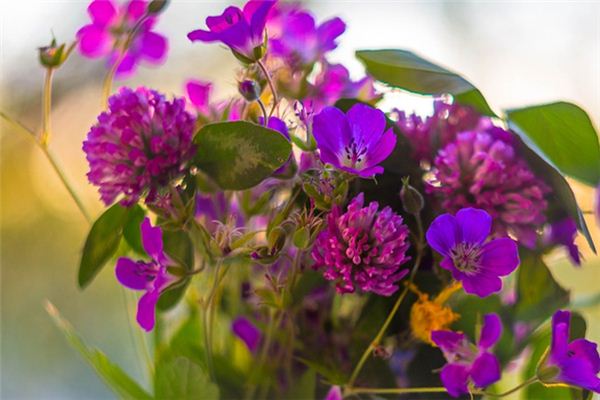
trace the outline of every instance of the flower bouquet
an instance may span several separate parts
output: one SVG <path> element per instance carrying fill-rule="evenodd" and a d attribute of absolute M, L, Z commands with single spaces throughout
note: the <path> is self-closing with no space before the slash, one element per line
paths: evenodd
<path fill-rule="evenodd" d="M 93 0 L 88 8 L 90 23 L 82 27 L 71 45 L 53 42 L 38 52 L 47 76 L 44 87 L 42 132 L 38 135 L 2 113 L 12 127 L 31 133 L 56 170 L 91 226 L 82 252 L 77 281 L 82 289 L 90 285 L 102 268 L 110 268 L 123 290 L 136 292 L 138 306 L 134 322 L 140 354 L 145 355 L 151 388 L 137 382 L 99 351 L 88 346 L 50 302 L 46 308 L 69 341 L 119 397 L 149 399 L 289 399 L 503 397 L 520 390 L 529 398 L 587 399 L 600 391 L 600 358 L 596 344 L 585 339 L 586 321 L 573 309 L 568 292 L 555 281 L 542 256 L 563 246 L 576 267 L 582 260 L 574 238 L 582 234 L 593 251 L 594 245 L 566 176 L 593 187 L 600 183 L 600 152 L 597 133 L 585 112 L 574 104 L 559 102 L 496 112 L 480 91 L 463 77 L 404 49 L 362 50 L 355 53 L 366 69 L 366 77 L 354 81 L 345 67 L 327 60 L 346 27 L 339 17 L 319 22 L 299 4 L 251 0 L 241 8 L 232 5 L 189 34 L 190 48 L 219 42 L 239 61 L 238 96 L 220 102 L 211 97 L 211 82 L 189 79 L 182 95 L 170 96 L 146 87 L 113 89 L 113 79 L 133 74 L 140 64 L 164 61 L 169 41 L 154 26 L 167 7 L 166 0 L 131 0 L 121 5 L 109 0 Z M 107 209 L 92 219 L 49 150 L 52 77 L 74 52 L 107 61 L 102 110 L 82 145 L 89 165 L 88 177 Z M 401 90 L 431 97 L 431 114 L 424 116 L 408 112 L 395 103 L 383 110 L 380 101 Z M 511 388 L 500 390 L 497 384 L 508 369 L 517 379 Z"/>

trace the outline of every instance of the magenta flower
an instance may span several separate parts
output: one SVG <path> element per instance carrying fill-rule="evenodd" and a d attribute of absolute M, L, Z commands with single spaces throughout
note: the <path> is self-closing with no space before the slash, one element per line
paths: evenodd
<path fill-rule="evenodd" d="M 444 257 L 440 263 L 441 267 L 451 272 L 454 279 L 462 282 L 465 292 L 484 297 L 501 290 L 502 282 L 499 277 L 508 275 L 514 271 L 520 263 L 519 258 L 517 244 L 511 239 L 507 237 L 486 241 L 491 231 L 492 219 L 486 211 L 472 208 L 466 208 L 461 210 L 454 216 L 450 214 L 444 214 L 437 217 L 431 224 L 426 234 L 427 241 L 432 248 Z"/>
<path fill-rule="evenodd" d="M 321 160 L 325 163 L 329 163 L 337 168 L 366 178 L 383 173 L 383 167 L 378 165 L 388 157 L 394 149 L 396 144 L 396 136 L 391 128 L 386 131 L 386 122 L 385 115 L 379 110 L 363 104 L 358 103 L 351 107 L 346 114 L 334 107 L 327 107 L 314 117 L 313 128 L 313 134 L 319 148 Z"/>
<path fill-rule="evenodd" d="M 163 251 L 162 230 L 158 227 L 153 227 L 149 219 L 145 218 L 141 225 L 141 233 L 143 248 L 152 260 L 148 262 L 139 260 L 135 261 L 125 257 L 119 258 L 116 265 L 116 277 L 123 286 L 135 290 L 144 290 L 145 294 L 138 300 L 137 321 L 144 330 L 149 331 L 153 329 L 155 322 L 155 310 L 156 304 L 162 292 L 177 279 L 168 273 L 167 267 L 174 264 Z"/>
<path fill-rule="evenodd" d="M 232 322 L 231 328 L 235 335 L 241 339 L 246 345 L 250 351 L 254 353 L 258 350 L 262 336 L 260 331 L 251 321 L 244 317 L 238 317 Z"/>
<path fill-rule="evenodd" d="M 341 387 L 336 385 L 337 386 L 332 386 L 328 392 L 324 400 L 343 400 L 342 391 L 341 392 Z"/>
<path fill-rule="evenodd" d="M 197 112 L 203 115 L 207 115 L 210 114 L 210 97 L 212 90 L 212 83 L 198 80 L 191 79 L 186 82 L 185 87 L 186 93 L 188 98 L 190 102 Z"/>
<path fill-rule="evenodd" d="M 577 266 L 581 265 L 581 255 L 575 241 L 577 234 L 577 226 L 575 220 L 572 218 L 568 217 L 552 223 L 551 223 L 545 233 L 544 240 L 545 245 L 561 245 L 567 248 L 569 257 L 573 263 Z"/>
<path fill-rule="evenodd" d="M 221 42 L 230 48 L 236 56 L 244 61 L 249 63 L 257 61 L 264 55 L 265 47 L 265 27 L 268 14 L 275 1 L 271 1 L 251 0 L 244 6 L 243 10 L 233 6 L 228 7 L 221 16 L 214 16 L 206 18 L 206 24 L 209 30 L 204 30 L 200 29 L 190 32 L 187 36 L 191 41 L 214 42 Z"/>
<path fill-rule="evenodd" d="M 324 57 L 325 53 L 337 47 L 336 39 L 345 31 L 345 23 L 339 18 L 333 18 L 324 22 L 317 27 L 313 16 L 309 12 L 279 5 L 271 11 L 267 25 L 269 33 L 269 50 L 272 55 L 283 58 L 293 69 L 302 69 L 313 64 Z M 274 18 L 272 16 L 274 11 L 279 11 Z"/>
<path fill-rule="evenodd" d="M 146 202 L 151 203 L 155 200 L 159 191 L 168 187 L 171 182 L 182 176 L 195 152 L 192 142 L 192 137 L 195 130 L 195 118 L 185 110 L 185 99 L 177 99 L 169 102 L 158 92 L 141 87 L 135 90 L 123 87 L 114 95 L 109 98 L 109 109 L 98 116 L 98 121 L 91 129 L 83 144 L 83 148 L 90 166 L 88 177 L 91 183 L 98 186 L 102 201 L 109 206 L 120 196 L 122 204 L 128 206 L 138 201 L 142 196 L 146 195 Z"/>
<path fill-rule="evenodd" d="M 439 151 L 432 168 L 434 178 L 429 183 L 427 191 L 439 200 L 443 209 L 453 212 L 465 207 L 473 207 L 483 209 L 491 215 L 494 221 L 493 230 L 494 234 L 500 236 L 512 234 L 524 245 L 531 248 L 535 247 L 537 239 L 537 232 L 546 221 L 545 212 L 548 206 L 545 196 L 550 192 L 550 188 L 534 174 L 525 161 L 518 154 L 511 134 L 499 128 L 492 127 L 484 131 L 471 131 L 458 134 L 455 140 Z"/>
<path fill-rule="evenodd" d="M 134 28 L 146 15 L 148 2 L 143 0 L 131 0 L 119 7 L 111 0 L 93 0 L 88 7 L 88 13 L 92 20 L 91 24 L 85 25 L 77 33 L 79 51 L 86 57 L 93 58 L 108 56 L 110 66 L 118 60 L 123 49 L 119 48 Z M 122 77 L 130 75 L 134 73 L 139 63 L 143 61 L 153 64 L 158 64 L 163 62 L 166 56 L 168 48 L 168 42 L 165 37 L 152 31 L 157 19 L 156 17 L 148 17 L 141 24 L 130 46 L 125 52 L 116 71 L 117 76 Z"/>
<path fill-rule="evenodd" d="M 315 262 L 313 268 L 318 269 L 324 268 L 324 277 L 328 280 L 336 281 L 336 288 L 339 293 L 354 293 L 357 287 L 365 292 L 371 292 L 388 297 L 398 290 L 397 282 L 408 273 L 408 269 L 402 269 L 401 265 L 410 260 L 406 255 L 409 245 L 408 238 L 409 232 L 401 217 L 393 212 L 389 206 L 379 211 L 378 202 L 371 202 L 367 207 L 363 207 L 365 196 L 361 193 L 350 202 L 346 212 L 342 214 L 340 207 L 335 207 L 327 217 L 327 226 L 317 237 L 312 252 L 312 256 Z"/>
<path fill-rule="evenodd" d="M 597 349 L 597 344 L 582 338 L 569 342 L 571 312 L 558 310 L 552 317 L 552 337 L 549 352 L 538 369 L 538 375 L 544 384 L 553 384 L 560 383 L 580 387 L 600 394 L 600 361 L 600 356 Z"/>
<path fill-rule="evenodd" d="M 454 397 L 469 393 L 468 385 L 471 380 L 477 388 L 484 388 L 498 381 L 501 375 L 499 360 L 490 351 L 500 338 L 502 334 L 502 323 L 497 314 L 492 313 L 484 315 L 479 341 L 475 347 L 462 333 L 444 330 L 432 331 L 431 336 L 432 341 L 441 349 L 448 363 L 442 368 L 440 377 L 444 386 L 450 395 Z"/>

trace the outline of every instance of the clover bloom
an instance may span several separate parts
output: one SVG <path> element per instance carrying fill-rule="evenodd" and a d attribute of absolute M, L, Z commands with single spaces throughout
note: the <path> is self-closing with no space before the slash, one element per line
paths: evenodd
<path fill-rule="evenodd" d="M 504 236 L 510 233 L 516 237 L 520 243 L 530 248 L 536 247 L 537 232 L 546 221 L 545 212 L 548 206 L 546 196 L 550 192 L 550 188 L 536 176 L 517 152 L 512 134 L 500 128 L 491 127 L 483 131 L 469 131 L 458 134 L 455 141 L 451 142 L 439 152 L 433 163 L 432 173 L 434 178 L 429 181 L 425 190 L 439 200 L 442 208 L 451 212 L 455 212 L 464 207 L 473 207 L 482 209 L 488 212 L 494 220 L 493 231 L 495 235 Z"/>
<path fill-rule="evenodd" d="M 544 241 L 546 245 L 554 245 L 558 244 L 563 246 L 567 249 L 570 260 L 577 266 L 581 265 L 581 256 L 578 247 L 575 243 L 575 239 L 577 235 L 577 225 L 573 218 L 568 217 L 552 223 L 551 223 L 545 233 Z"/>
<path fill-rule="evenodd" d="M 136 202 L 145 194 L 147 203 L 152 203 L 161 189 L 165 188 L 173 181 L 182 175 L 195 152 L 192 142 L 195 126 L 195 118 L 185 110 L 185 99 L 167 100 L 158 92 L 141 87 L 135 90 L 123 87 L 114 95 L 109 98 L 109 109 L 98 116 L 98 121 L 90 130 L 83 144 L 83 148 L 90 166 L 88 177 L 91 183 L 98 186 L 102 201 L 108 205 L 114 202 L 120 195 L 122 204 L 127 206 Z"/>
<path fill-rule="evenodd" d="M 408 273 L 408 269 L 402 269 L 401 265 L 410 259 L 405 255 L 409 245 L 408 238 L 409 232 L 401 217 L 393 212 L 389 206 L 379 210 L 378 202 L 372 202 L 364 208 L 364 195 L 361 193 L 350 202 L 346 212 L 342 214 L 340 207 L 335 207 L 327 217 L 326 227 L 318 236 L 313 247 L 312 256 L 315 262 L 313 268 L 318 269 L 324 268 L 324 277 L 328 280 L 336 281 L 336 288 L 339 293 L 353 293 L 358 288 L 366 292 L 371 292 L 388 297 L 398 290 L 397 282 Z"/>
<path fill-rule="evenodd" d="M 462 282 L 465 292 L 484 297 L 501 290 L 502 284 L 500 277 L 508 275 L 514 271 L 519 264 L 519 258 L 517 244 L 511 239 L 507 237 L 486 241 L 491 232 L 492 218 L 486 211 L 472 208 L 466 208 L 461 210 L 454 216 L 450 214 L 444 214 L 437 217 L 431 224 L 426 234 L 427 241 L 432 248 L 444 257 L 440 263 L 441 267 L 451 272 L 454 279 Z"/>
<path fill-rule="evenodd" d="M 123 286 L 135 290 L 144 290 L 145 294 L 139 299 L 137 313 L 137 321 L 144 330 L 149 331 L 153 329 L 155 322 L 155 310 L 156 304 L 162 292 L 177 280 L 167 272 L 167 267 L 174 264 L 163 251 L 162 230 L 158 227 L 153 227 L 149 219 L 145 218 L 141 225 L 141 235 L 143 247 L 151 261 L 134 260 L 124 257 L 119 258 L 116 265 L 116 277 Z"/>
<path fill-rule="evenodd" d="M 475 347 L 462 333 L 445 330 L 433 331 L 430 338 L 443 352 L 448 363 L 442 368 L 440 377 L 444 386 L 450 395 L 454 397 L 469 393 L 468 385 L 471 380 L 477 388 L 484 388 L 500 380 L 500 365 L 498 359 L 490 351 L 500 338 L 502 333 L 502 323 L 497 314 L 492 313 L 484 315 L 479 341 Z"/>
<path fill-rule="evenodd" d="M 564 384 L 576 386 L 598 393 L 600 392 L 600 358 L 597 348 L 597 344 L 582 338 L 569 342 L 571 312 L 559 310 L 552 316 L 552 337 L 549 352 L 538 368 L 537 376 L 545 385 Z"/>
<path fill-rule="evenodd" d="M 366 178 L 383 173 L 384 168 L 378 165 L 388 157 L 394 149 L 396 144 L 396 136 L 391 128 L 386 131 L 386 119 L 382 111 L 360 103 L 351 107 L 346 114 L 334 107 L 327 107 L 314 117 L 313 128 L 313 133 L 319 149 L 321 161 L 332 165 L 337 168 Z"/>
<path fill-rule="evenodd" d="M 242 340 L 246 345 L 251 352 L 257 352 L 261 339 L 261 332 L 251 321 L 244 317 L 237 317 L 232 323 L 231 328 L 234 334 Z"/>
<path fill-rule="evenodd" d="M 345 31 L 345 23 L 339 18 L 333 18 L 324 22 L 317 26 L 314 17 L 308 12 L 284 5 L 282 10 L 278 10 L 283 7 L 278 4 L 271 12 L 267 25 L 269 33 L 269 48 L 270 54 L 282 58 L 295 69 L 301 69 L 308 66 L 323 58 L 326 53 L 337 47 L 336 39 Z"/>
<path fill-rule="evenodd" d="M 246 4 L 242 10 L 234 6 L 227 7 L 221 16 L 212 16 L 206 18 L 206 23 L 208 30 L 199 29 L 188 33 L 188 37 L 192 42 L 196 41 L 209 42 L 221 42 L 230 48 L 236 56 L 245 62 L 250 63 L 257 61 L 264 55 L 265 49 L 265 27 L 268 14 L 275 1 L 269 1 L 251 0 Z"/>
<path fill-rule="evenodd" d="M 110 66 L 121 59 L 115 74 L 121 77 L 133 74 L 141 60 L 155 65 L 164 61 L 168 48 L 168 42 L 166 38 L 152 30 L 157 20 L 155 16 L 145 18 L 147 12 L 148 2 L 143 0 L 131 0 L 121 6 L 116 5 L 112 0 L 93 0 L 88 7 L 88 12 L 93 22 L 84 26 L 77 32 L 78 48 L 81 54 L 86 57 L 93 58 L 108 56 Z M 133 40 L 127 49 L 120 48 L 137 24 L 140 24 Z M 121 51 L 126 51 L 121 58 Z"/>

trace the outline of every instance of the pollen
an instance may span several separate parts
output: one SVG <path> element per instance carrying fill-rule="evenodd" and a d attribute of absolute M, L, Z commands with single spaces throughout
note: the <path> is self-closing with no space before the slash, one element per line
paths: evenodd
<path fill-rule="evenodd" d="M 410 314 L 410 325 L 412 333 L 415 338 L 431 345 L 435 346 L 431 339 L 431 332 L 435 330 L 444 330 L 449 328 L 451 324 L 460 318 L 460 315 L 456 313 L 449 307 L 444 305 L 451 295 L 462 286 L 459 284 L 454 284 L 445 288 L 431 301 L 429 295 L 421 292 L 412 282 L 408 288 L 418 296 L 418 300 L 413 304 Z"/>

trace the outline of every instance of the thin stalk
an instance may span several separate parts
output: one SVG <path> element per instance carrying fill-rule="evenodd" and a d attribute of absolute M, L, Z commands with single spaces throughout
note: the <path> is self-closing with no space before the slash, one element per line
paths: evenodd
<path fill-rule="evenodd" d="M 426 387 L 404 388 L 375 388 L 358 387 L 347 389 L 344 393 L 344 397 L 357 394 L 405 394 L 428 393 L 444 393 L 447 391 L 445 387 Z"/>
<path fill-rule="evenodd" d="M 277 93 L 275 89 L 275 86 L 269 73 L 266 67 L 262 61 L 258 59 L 257 63 L 262 72 L 266 79 L 273 97 L 273 104 L 269 114 L 269 117 L 273 115 L 275 109 L 279 102 L 279 99 Z"/>
<path fill-rule="evenodd" d="M 215 270 L 213 284 L 206 302 L 203 317 L 204 328 L 203 330 L 204 342 L 207 358 L 207 365 L 212 380 L 214 381 L 215 377 L 213 360 L 212 343 L 211 315 L 213 306 L 213 302 L 219 281 L 219 272 L 221 264 L 220 262 L 216 265 Z"/>
<path fill-rule="evenodd" d="M 40 145 L 45 148 L 48 145 L 51 133 L 51 110 L 52 88 L 52 81 L 54 69 L 52 68 L 46 68 L 46 75 L 44 85 L 42 103 L 42 130 L 40 138 Z"/>
<path fill-rule="evenodd" d="M 538 381 L 538 380 L 537 376 L 533 376 L 515 387 L 505 392 L 498 394 L 490 393 L 486 391 L 482 391 L 479 393 L 475 393 L 477 394 L 481 394 L 492 397 L 499 398 L 507 396 L 524 388 Z"/>
<path fill-rule="evenodd" d="M 263 115 L 263 125 L 266 127 L 268 124 L 269 117 L 267 113 L 266 109 L 263 103 L 260 99 L 258 99 L 256 100 L 260 107 Z"/>

